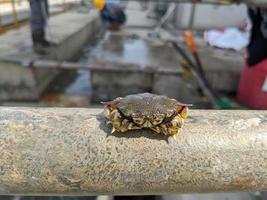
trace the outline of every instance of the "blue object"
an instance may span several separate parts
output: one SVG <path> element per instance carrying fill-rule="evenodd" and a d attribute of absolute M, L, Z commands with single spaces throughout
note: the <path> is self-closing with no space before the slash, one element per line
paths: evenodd
<path fill-rule="evenodd" d="M 116 22 L 120 25 L 123 25 L 126 21 L 126 16 L 124 12 L 123 8 L 120 4 L 112 3 L 107 3 L 104 8 L 101 12 L 101 18 L 104 22 L 113 23 L 111 22 Z"/>

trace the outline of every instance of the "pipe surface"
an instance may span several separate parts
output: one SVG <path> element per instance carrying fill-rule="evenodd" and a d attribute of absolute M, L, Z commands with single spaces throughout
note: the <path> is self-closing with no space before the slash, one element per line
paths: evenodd
<path fill-rule="evenodd" d="M 114 194 L 118 195 L 127 194 L 164 194 L 225 191 L 263 191 L 267 189 L 267 111 L 247 111 L 199 110 L 191 110 L 183 128 L 176 140 L 145 130 L 128 132 L 123 134 L 110 134 L 110 128 L 106 125 L 101 113 L 103 109 L 65 108 L 46 108 L 0 107 L 0 194 L 47 195 L 79 195 Z"/>

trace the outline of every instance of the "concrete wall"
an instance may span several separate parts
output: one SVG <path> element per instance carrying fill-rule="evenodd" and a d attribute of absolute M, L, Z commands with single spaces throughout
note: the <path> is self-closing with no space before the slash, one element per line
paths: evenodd
<path fill-rule="evenodd" d="M 27 100 L 36 99 L 38 98 L 38 93 L 36 89 L 35 88 L 36 84 L 33 71 L 30 69 L 26 69 L 17 64 L 12 64 L 1 62 L 0 63 L 0 72 L 1 70 L 0 79 L 0 101 L 3 100 L 9 100 L 7 99 L 14 100 L 23 99 Z"/>
<path fill-rule="evenodd" d="M 197 4 L 195 10 L 195 14 L 193 20 L 193 27 L 197 29 L 204 29 L 217 28 L 240 25 L 246 18 L 247 14 L 245 5 L 239 5 L 223 6 L 213 5 Z M 186 3 L 184 4 L 179 4 L 177 7 L 177 11 L 174 17 L 175 25 L 179 28 L 185 28 L 185 29 L 190 27 L 190 21 L 192 8 L 192 4 Z"/>

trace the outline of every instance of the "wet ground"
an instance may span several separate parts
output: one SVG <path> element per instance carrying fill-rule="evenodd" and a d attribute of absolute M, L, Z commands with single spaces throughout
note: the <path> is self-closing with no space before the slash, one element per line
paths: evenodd
<path fill-rule="evenodd" d="M 169 46 L 161 42 L 158 43 L 141 38 L 135 34 L 126 34 L 122 32 L 111 33 L 107 32 L 105 37 L 97 43 L 88 45 L 84 50 L 82 55 L 78 62 L 91 64 L 101 62 L 111 63 L 116 62 L 126 64 L 136 64 L 140 66 L 146 67 L 146 66 L 158 68 L 169 68 L 176 69 L 180 68 L 179 64 L 180 60 L 179 60 L 176 52 Z M 91 78 L 90 72 L 85 70 L 80 70 L 76 71 L 63 71 L 57 79 L 56 78 L 40 100 L 40 104 L 70 106 L 89 106 L 92 93 Z"/>
<path fill-rule="evenodd" d="M 80 70 L 78 71 L 66 71 L 61 73 L 58 78 L 52 82 L 53 87 L 49 87 L 48 89 L 43 95 L 39 102 L 42 105 L 53 106 L 76 107 L 89 107 L 90 101 L 90 97 L 92 93 L 92 90 L 90 82 L 90 71 Z"/>
<path fill-rule="evenodd" d="M 90 64 L 99 62 L 114 63 L 112 62 L 127 64 L 136 64 L 143 67 L 150 66 L 148 67 L 160 68 L 181 69 L 181 59 L 171 46 L 161 41 L 154 38 L 145 37 L 149 31 L 134 32 L 132 28 L 130 34 L 128 29 L 119 32 L 107 33 L 105 37 L 94 44 L 88 45 L 84 50 L 78 62 Z M 93 106 L 90 101 L 92 94 L 91 75 L 89 71 L 81 70 L 76 71 L 62 71 L 61 75 L 53 82 L 40 101 L 41 104 L 55 106 L 78 107 L 86 107 Z M 195 105 L 198 108 L 210 108 L 207 98 L 199 98 L 199 104 Z M 223 68 L 224 64 L 225 63 L 212 65 L 213 69 Z M 204 63 L 207 59 L 209 63 L 214 58 L 208 59 L 205 56 Z M 211 65 L 207 65 L 207 69 L 209 69 Z"/>
<path fill-rule="evenodd" d="M 158 68 L 171 68 L 178 69 L 180 61 L 178 55 L 171 46 L 166 44 L 158 39 L 157 38 L 158 42 L 155 42 L 155 40 L 143 38 L 136 34 L 128 34 L 122 31 L 118 32 L 112 33 L 107 33 L 105 39 L 94 49 L 92 51 L 88 56 L 88 62 L 117 62 L 125 64 L 136 64 L 140 66 L 148 66 Z"/>
<path fill-rule="evenodd" d="M 143 67 L 163 68 L 178 69 L 182 70 L 180 63 L 181 61 L 178 55 L 171 46 L 169 46 L 164 43 L 146 39 L 140 37 L 136 34 L 126 34 L 123 32 L 116 32 L 112 34 L 108 32 L 104 38 L 96 43 L 88 45 L 84 50 L 78 62 L 90 64 L 100 62 L 111 63 L 115 62 L 116 63 L 130 64 L 136 64 Z M 60 75 L 54 80 L 41 99 L 39 103 L 43 105 L 61 106 L 70 107 L 83 107 L 96 106 L 94 101 L 94 105 L 91 104 L 92 88 L 90 71 L 82 70 L 76 71 L 62 71 Z M 203 104 L 206 109 L 207 107 L 207 100 L 203 97 Z M 200 102 L 200 107 L 202 107 Z"/>

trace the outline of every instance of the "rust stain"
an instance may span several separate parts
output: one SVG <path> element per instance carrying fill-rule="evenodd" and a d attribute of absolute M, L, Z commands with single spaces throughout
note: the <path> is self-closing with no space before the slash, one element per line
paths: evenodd
<path fill-rule="evenodd" d="M 240 188 L 244 189 L 252 187 L 250 186 L 255 184 L 256 178 L 254 176 L 250 176 L 248 177 L 244 177 L 235 179 L 233 183 L 233 186 L 236 188 Z"/>

